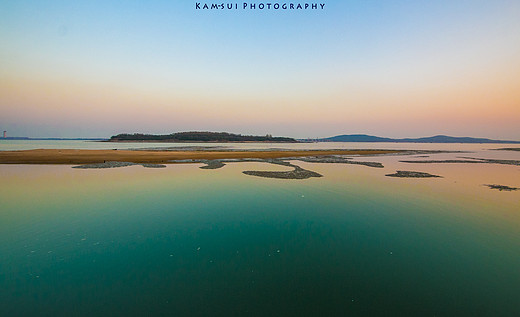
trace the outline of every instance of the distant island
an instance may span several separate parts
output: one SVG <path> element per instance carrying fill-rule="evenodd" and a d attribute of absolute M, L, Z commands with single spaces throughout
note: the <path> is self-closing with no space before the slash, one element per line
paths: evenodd
<path fill-rule="evenodd" d="M 484 138 L 460 137 L 455 137 L 443 135 L 438 135 L 430 137 L 416 138 L 407 138 L 397 139 L 373 136 L 364 134 L 352 134 L 348 135 L 341 135 L 325 138 L 317 139 L 318 142 L 382 142 L 405 143 L 497 143 L 520 144 L 520 141 L 495 140 Z"/>
<path fill-rule="evenodd" d="M 230 142 L 271 142 L 295 143 L 299 142 L 295 139 L 287 137 L 273 137 L 272 135 L 268 134 L 264 136 L 259 136 L 235 134 L 224 132 L 201 132 L 195 131 L 193 132 L 181 132 L 164 135 L 142 134 L 137 133 L 131 134 L 119 134 L 111 137 L 107 142 L 223 142 L 221 143 Z"/>
<path fill-rule="evenodd" d="M 180 132 L 164 135 L 133 133 L 134 134 L 125 133 L 112 136 L 109 139 L 105 138 L 67 138 L 51 137 L 47 138 L 41 137 L 36 138 L 28 137 L 10 137 L 0 138 L 0 140 L 56 140 L 60 141 L 64 140 L 90 141 L 113 142 L 162 142 L 166 143 L 211 142 L 217 143 L 236 142 L 270 142 L 277 143 L 322 142 L 359 142 L 376 143 L 380 142 L 397 143 L 476 143 L 489 144 L 493 143 L 500 144 L 520 144 L 520 141 L 506 140 L 497 140 L 485 138 L 461 137 L 455 137 L 443 135 L 438 135 L 429 137 L 415 138 L 403 138 L 399 139 L 360 134 L 339 135 L 331 137 L 314 139 L 296 139 L 288 137 L 274 137 L 269 134 L 262 136 L 246 135 L 223 132 L 206 132 L 193 131 L 189 132 Z M 503 150 L 518 150 L 514 149 L 506 148 Z"/>

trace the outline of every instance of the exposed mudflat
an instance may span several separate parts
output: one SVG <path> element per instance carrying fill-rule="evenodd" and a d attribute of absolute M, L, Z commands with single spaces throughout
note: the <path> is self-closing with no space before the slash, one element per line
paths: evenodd
<path fill-rule="evenodd" d="M 497 149 L 493 149 L 495 150 L 504 151 L 520 151 L 520 148 L 501 148 Z"/>
<path fill-rule="evenodd" d="M 520 166 L 520 160 L 511 160 L 491 159 L 479 158 L 465 157 L 461 157 L 461 159 L 437 160 L 402 160 L 399 162 L 408 163 L 424 163 L 422 164 L 429 163 L 458 163 L 479 164 L 496 164 L 511 165 Z"/>
<path fill-rule="evenodd" d="M 202 169 L 218 169 L 224 167 L 225 165 L 222 161 L 218 160 L 204 160 L 200 162 L 208 165 L 200 167 Z"/>
<path fill-rule="evenodd" d="M 164 168 L 167 166 L 165 165 L 160 164 L 140 163 L 124 162 L 112 161 L 108 161 L 108 162 L 101 163 L 85 164 L 71 167 L 73 168 L 84 169 L 99 169 L 114 168 L 125 167 L 129 166 L 140 165 L 146 168 Z"/>
<path fill-rule="evenodd" d="M 515 191 L 520 190 L 520 188 L 505 186 L 506 185 L 488 184 L 483 185 L 486 186 L 490 188 L 491 189 L 496 189 L 500 191 Z"/>
<path fill-rule="evenodd" d="M 161 164 L 145 163 L 141 163 L 136 165 L 140 165 L 146 168 L 166 168 L 166 165 Z"/>
<path fill-rule="evenodd" d="M 442 178 L 442 176 L 435 175 L 423 172 L 409 171 L 397 171 L 396 173 L 390 174 L 389 174 L 384 175 L 390 177 L 409 178 Z"/>
<path fill-rule="evenodd" d="M 316 172 L 304 169 L 296 165 L 287 162 L 276 160 L 267 160 L 268 163 L 286 166 L 292 167 L 295 169 L 291 171 L 243 171 L 244 174 L 254 176 L 267 178 L 288 179 L 307 179 L 313 177 L 323 177 L 322 175 Z"/>
<path fill-rule="evenodd" d="M 352 158 L 340 156 L 311 156 L 307 157 L 290 158 L 297 160 L 305 162 L 316 163 L 333 163 L 346 164 L 361 165 L 378 168 L 384 168 L 383 164 L 376 162 L 353 161 Z"/>

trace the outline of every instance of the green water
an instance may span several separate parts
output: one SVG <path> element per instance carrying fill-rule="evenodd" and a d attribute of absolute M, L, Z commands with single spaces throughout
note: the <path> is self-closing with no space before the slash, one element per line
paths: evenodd
<path fill-rule="evenodd" d="M 219 171 L 203 171 L 192 165 L 178 165 L 158 170 L 131 167 L 107 170 L 76 170 L 66 166 L 1 166 L 0 259 L 0 316 L 516 316 L 520 314 L 520 227 L 517 194 L 479 189 L 491 195 L 479 198 L 465 191 L 445 191 L 443 180 L 421 180 L 424 187 L 387 178 L 375 169 L 332 165 L 316 168 L 326 177 L 301 181 L 263 179 L 240 174 L 242 170 L 266 165 L 230 164 Z"/>

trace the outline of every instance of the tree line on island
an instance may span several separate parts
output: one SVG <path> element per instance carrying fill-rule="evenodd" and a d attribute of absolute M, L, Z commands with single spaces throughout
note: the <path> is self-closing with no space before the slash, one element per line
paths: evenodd
<path fill-rule="evenodd" d="M 200 132 L 196 131 L 194 132 L 180 132 L 164 135 L 145 134 L 137 133 L 130 134 L 124 133 L 113 136 L 107 141 L 112 142 L 139 141 L 144 142 L 284 142 L 294 143 L 299 142 L 293 138 L 285 137 L 273 137 L 272 135 L 268 134 L 264 136 L 259 136 L 235 134 L 224 132 Z"/>

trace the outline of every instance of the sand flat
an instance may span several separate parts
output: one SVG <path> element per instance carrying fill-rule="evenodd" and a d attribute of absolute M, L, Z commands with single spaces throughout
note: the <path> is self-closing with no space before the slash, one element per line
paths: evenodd
<path fill-rule="evenodd" d="M 121 161 L 137 163 L 167 163 L 171 160 L 200 159 L 212 160 L 216 159 L 271 158 L 297 157 L 335 155 L 368 155 L 398 153 L 405 152 L 401 150 L 307 150 L 285 151 L 177 151 L 145 151 L 123 150 L 91 150 L 69 149 L 38 149 L 34 150 L 10 151 L 0 151 L 0 164 L 77 164 L 100 163 L 107 161 Z"/>

